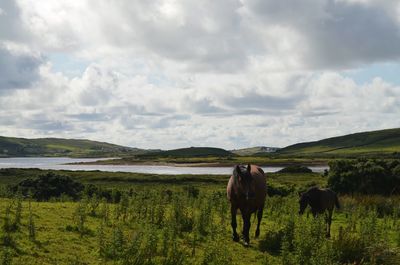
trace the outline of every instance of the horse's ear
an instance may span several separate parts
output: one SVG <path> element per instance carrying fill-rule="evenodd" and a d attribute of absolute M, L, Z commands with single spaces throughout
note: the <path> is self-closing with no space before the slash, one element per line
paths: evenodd
<path fill-rule="evenodd" d="M 240 166 L 238 165 L 237 164 L 235 168 L 238 174 L 242 173 L 241 172 Z"/>
<path fill-rule="evenodd" d="M 247 166 L 247 171 L 250 172 L 251 170 L 251 165 L 249 163 Z"/>

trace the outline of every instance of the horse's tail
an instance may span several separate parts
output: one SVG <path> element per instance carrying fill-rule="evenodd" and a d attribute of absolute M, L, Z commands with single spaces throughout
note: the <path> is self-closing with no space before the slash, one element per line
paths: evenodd
<path fill-rule="evenodd" d="M 337 194 L 335 194 L 335 205 L 337 209 L 340 209 L 341 208 L 340 205 Z"/>

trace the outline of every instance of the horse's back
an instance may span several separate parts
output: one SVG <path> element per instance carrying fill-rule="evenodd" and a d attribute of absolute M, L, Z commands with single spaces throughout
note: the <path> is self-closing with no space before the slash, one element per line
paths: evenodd
<path fill-rule="evenodd" d="M 318 200 L 313 203 L 316 207 L 317 207 L 319 211 L 322 211 L 326 209 L 331 209 L 334 207 L 336 200 L 336 193 L 328 188 L 324 189 L 318 188 L 319 187 L 314 187 L 309 190 L 313 195 L 311 196 L 312 200 Z"/>

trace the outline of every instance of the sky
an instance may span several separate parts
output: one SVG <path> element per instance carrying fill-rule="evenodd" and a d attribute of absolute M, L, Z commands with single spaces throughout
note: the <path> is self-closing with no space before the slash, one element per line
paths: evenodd
<path fill-rule="evenodd" d="M 103 141 L 134 147 L 171 149 L 192 146 L 211 146 L 234 149 L 259 145 L 281 147 L 300 142 L 310 141 L 357 132 L 400 127 L 400 2 L 396 0 L 210 0 L 156 0 L 152 1 L 118 0 L 0 0 L 0 135 L 31 138 L 46 137 L 81 138 Z"/>

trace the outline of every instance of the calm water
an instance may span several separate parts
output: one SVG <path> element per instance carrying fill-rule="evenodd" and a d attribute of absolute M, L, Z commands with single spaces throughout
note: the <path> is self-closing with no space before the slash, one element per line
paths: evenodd
<path fill-rule="evenodd" d="M 129 172 L 140 173 L 163 174 L 231 174 L 232 170 L 232 167 L 185 167 L 163 166 L 137 165 L 67 165 L 67 163 L 88 162 L 103 160 L 97 158 L 93 159 L 87 158 L 80 159 L 59 157 L 55 158 L 37 157 L 30 157 L 28 158 L 25 157 L 21 158 L 0 158 L 0 168 L 37 168 L 44 169 L 67 170 L 85 170 L 87 171 L 96 170 L 114 172 Z M 283 168 L 281 167 L 263 167 L 264 172 L 274 172 Z M 310 167 L 314 172 L 322 172 L 328 167 L 318 166 Z"/>

